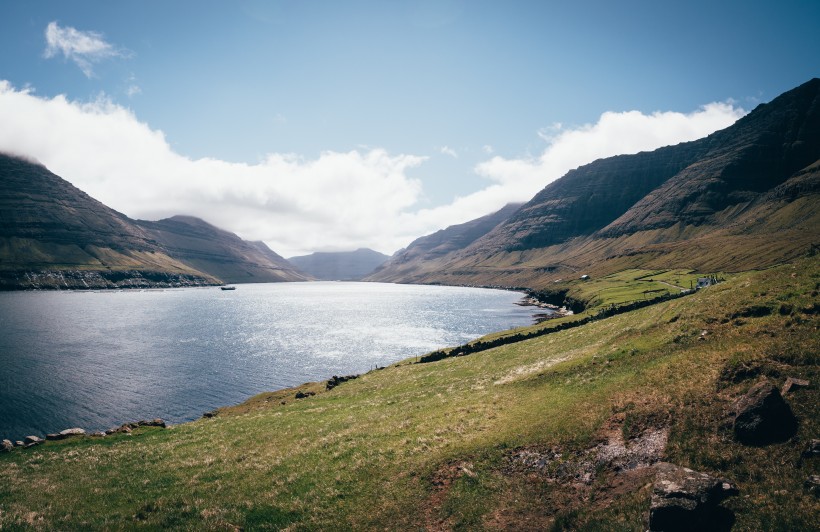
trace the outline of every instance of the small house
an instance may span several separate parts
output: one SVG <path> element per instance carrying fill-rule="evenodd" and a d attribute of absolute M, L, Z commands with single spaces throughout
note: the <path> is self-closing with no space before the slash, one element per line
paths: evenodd
<path fill-rule="evenodd" d="M 711 277 L 701 277 L 697 279 L 697 282 L 696 289 L 706 288 L 706 287 L 710 286 L 715 283 L 714 279 Z"/>

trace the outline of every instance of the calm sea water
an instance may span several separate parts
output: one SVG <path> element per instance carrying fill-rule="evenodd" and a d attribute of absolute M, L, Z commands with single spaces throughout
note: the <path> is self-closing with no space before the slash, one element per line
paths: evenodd
<path fill-rule="evenodd" d="M 320 282 L 240 285 L 234 292 L 211 288 L 166 290 L 84 292 L 0 292 L 0 438 L 20 439 L 29 434 L 39 435 L 77 426 L 93 431 L 140 419 L 159 417 L 174 423 L 191 420 L 216 407 L 238 403 L 257 393 L 345 374 L 360 373 L 445 346 L 463 343 L 489 332 L 530 324 L 537 309 L 515 305 L 522 294 L 503 291 L 467 288 L 359 283 Z"/>

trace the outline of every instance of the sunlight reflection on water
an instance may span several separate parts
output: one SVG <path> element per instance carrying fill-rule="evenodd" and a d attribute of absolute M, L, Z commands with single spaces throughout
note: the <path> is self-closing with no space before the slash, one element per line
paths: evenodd
<path fill-rule="evenodd" d="M 493 331 L 530 324 L 537 309 L 514 305 L 522 294 L 502 291 L 452 287 L 354 283 L 319 282 L 242 285 L 230 292 L 213 289 L 83 292 L 0 292 L 0 438 L 18 439 L 28 434 L 43 434 L 76 425 L 93 431 L 136 419 L 160 417 L 174 423 L 194 419 L 211 408 L 240 402 L 256 393 L 328 378 L 332 375 L 358 373 L 449 345 L 456 345 Z"/>

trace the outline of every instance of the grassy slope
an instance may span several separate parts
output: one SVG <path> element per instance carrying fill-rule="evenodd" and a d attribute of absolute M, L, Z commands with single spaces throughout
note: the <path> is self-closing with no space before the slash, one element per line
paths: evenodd
<path fill-rule="evenodd" d="M 306 399 L 293 399 L 293 390 L 263 394 L 238 407 L 223 409 L 218 417 L 179 426 L 171 430 L 145 429 L 135 435 L 48 445 L 0 456 L 0 528 L 121 528 L 138 526 L 203 528 L 258 527 L 303 529 L 440 528 L 544 528 L 558 524 L 574 528 L 646 530 L 647 487 L 617 492 L 603 480 L 582 492 L 586 502 L 578 506 L 578 489 L 532 474 L 510 473 L 505 466 L 511 449 L 559 447 L 566 450 L 587 448 L 614 414 L 626 415 L 634 427 L 662 424 L 672 427 L 666 458 L 678 463 L 724 476 L 738 483 L 742 496 L 725 503 L 737 512 L 737 529 L 808 529 L 820 520 L 816 500 L 802 492 L 802 481 L 820 468 L 816 460 L 797 467 L 799 452 L 820 427 L 817 356 L 820 341 L 815 303 L 820 279 L 820 260 L 811 258 L 773 269 L 736 275 L 727 282 L 694 295 L 520 343 L 431 364 L 402 364 L 370 373 L 325 393 L 316 383 L 305 388 L 321 393 Z M 786 375 L 811 379 L 815 386 L 788 396 L 801 421 L 797 439 L 761 449 L 746 448 L 732 442 L 720 425 L 732 400 L 764 375 L 781 384 Z M 767 317 L 731 316 L 758 304 L 773 310 Z"/>

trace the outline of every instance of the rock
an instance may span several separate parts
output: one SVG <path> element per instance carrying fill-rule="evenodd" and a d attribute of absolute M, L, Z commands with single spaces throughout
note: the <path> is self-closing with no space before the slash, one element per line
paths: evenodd
<path fill-rule="evenodd" d="M 0 444 L 0 452 L 9 452 L 14 448 L 14 444 L 9 440 L 8 439 L 4 439 Z"/>
<path fill-rule="evenodd" d="M 650 508 L 650 530 L 670 532 L 688 530 L 728 530 L 734 521 L 732 512 L 717 505 L 726 498 L 738 494 L 736 487 L 727 481 L 710 476 L 710 475 L 672 464 L 663 462 L 655 465 L 657 473 L 653 486 Z"/>
<path fill-rule="evenodd" d="M 764 381 L 755 385 L 735 403 L 733 410 L 734 416 L 733 427 L 736 439 L 744 444 L 753 445 L 764 445 L 772 443 L 785 441 L 794 435 L 797 429 L 797 421 L 791 409 L 775 386 L 770 383 Z"/>
<path fill-rule="evenodd" d="M 24 446 L 28 447 L 40 444 L 44 442 L 45 440 L 37 436 L 28 436 L 24 438 Z"/>
<path fill-rule="evenodd" d="M 60 432 L 59 435 L 60 439 L 70 438 L 71 437 L 82 436 L 86 434 L 85 430 L 81 428 L 69 428 L 71 429 L 66 429 Z"/>
<path fill-rule="evenodd" d="M 334 375 L 332 378 L 327 381 L 326 385 L 326 389 L 330 390 L 343 383 L 357 378 L 360 376 L 356 375 L 338 376 Z"/>
<path fill-rule="evenodd" d="M 20 440 L 16 441 L 15 442 L 15 446 L 18 447 L 22 447 L 26 444 L 22 441 L 18 441 Z"/>
<path fill-rule="evenodd" d="M 810 458 L 817 457 L 820 453 L 820 439 L 811 439 L 806 448 L 800 455 L 804 458 Z"/>
<path fill-rule="evenodd" d="M 298 399 L 306 398 L 315 395 L 315 392 L 304 392 L 300 391 L 295 394 L 295 398 Z"/>
<path fill-rule="evenodd" d="M 812 494 L 816 497 L 820 497 L 820 475 L 811 475 L 804 483 L 804 488 L 808 493 Z"/>
<path fill-rule="evenodd" d="M 57 433 L 52 433 L 46 435 L 45 439 L 49 441 L 57 440 L 61 439 L 59 434 Z"/>
<path fill-rule="evenodd" d="M 785 382 L 781 392 L 784 395 L 794 389 L 802 387 L 808 387 L 811 383 L 807 380 L 790 377 L 788 377 Z"/>
<path fill-rule="evenodd" d="M 165 428 L 167 424 L 160 418 L 156 418 L 152 420 L 141 420 L 136 424 L 139 426 L 160 427 Z"/>
<path fill-rule="evenodd" d="M 102 437 L 106 437 L 109 433 L 106 431 L 96 431 L 91 434 L 92 437 L 96 437 L 98 438 Z"/>
<path fill-rule="evenodd" d="M 216 417 L 218 412 L 217 410 L 212 410 L 214 411 L 209 411 L 204 413 L 203 416 L 205 418 L 211 418 Z"/>

